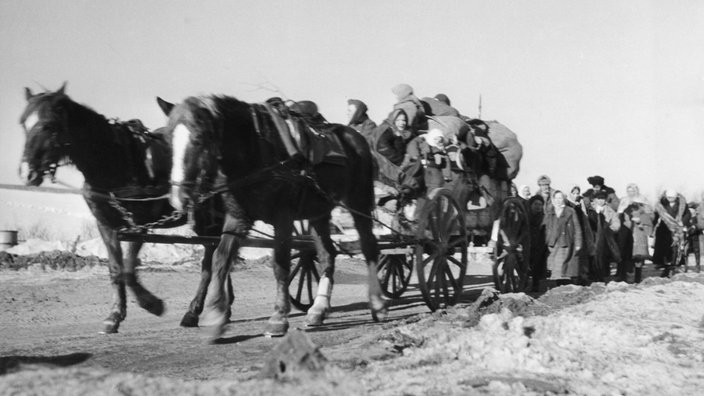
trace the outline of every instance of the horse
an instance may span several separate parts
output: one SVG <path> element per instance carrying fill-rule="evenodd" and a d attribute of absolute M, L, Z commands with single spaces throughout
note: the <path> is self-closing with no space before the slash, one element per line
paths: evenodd
<path fill-rule="evenodd" d="M 324 267 L 313 304 L 308 310 L 306 320 L 309 326 L 322 325 L 330 309 L 336 251 L 330 236 L 331 210 L 341 202 L 351 212 L 368 269 L 368 299 L 372 317 L 376 322 L 387 316 L 387 301 L 383 298 L 376 270 L 379 251 L 376 238 L 372 232 L 373 186 L 373 161 L 369 146 L 364 137 L 348 126 L 328 123 L 322 134 L 336 138 L 342 147 L 344 162 L 340 164 L 314 163 L 295 150 L 295 142 L 277 126 L 270 107 L 266 104 L 250 104 L 228 96 L 213 95 L 187 98 L 177 105 L 157 98 L 161 109 L 169 118 L 165 134 L 172 139 L 173 155 L 172 182 L 181 184 L 174 192 L 174 205 L 190 205 L 211 194 L 222 194 L 227 213 L 220 242 L 213 259 L 213 275 L 206 300 L 203 324 L 211 326 L 211 340 L 216 341 L 226 331 L 224 275 L 229 272 L 230 264 L 255 220 L 261 220 L 274 226 L 274 272 L 276 283 L 276 295 L 273 313 L 268 320 L 263 333 L 267 336 L 284 336 L 289 328 L 288 315 L 291 311 L 287 281 L 290 271 L 290 249 L 294 220 L 307 219 L 312 227 L 318 258 Z"/>
<path fill-rule="evenodd" d="M 139 281 L 137 276 L 138 254 L 143 242 L 123 242 L 124 250 L 117 233 L 124 228 L 145 231 L 145 223 L 152 228 L 167 228 L 185 224 L 188 218 L 179 214 L 169 203 L 171 160 L 171 149 L 162 134 L 163 127 L 149 133 L 137 119 L 122 123 L 111 121 L 88 107 L 73 101 L 65 92 L 66 82 L 59 90 L 33 94 L 29 88 L 24 88 L 27 104 L 20 118 L 20 123 L 25 131 L 26 139 L 20 172 L 27 185 L 39 186 L 47 176 L 54 180 L 57 168 L 66 163 L 72 163 L 84 176 L 83 196 L 95 220 L 109 256 L 109 270 L 114 293 L 112 309 L 104 322 L 103 334 L 117 333 L 120 323 L 126 318 L 126 286 L 132 290 L 140 306 L 153 314 L 160 316 L 165 310 L 163 301 L 152 294 Z M 224 213 L 221 200 L 214 198 L 194 212 L 194 231 L 199 235 L 218 236 L 224 222 Z M 206 246 L 202 262 L 201 279 L 197 292 L 181 322 L 183 327 L 197 327 L 209 281 L 214 247 Z"/>

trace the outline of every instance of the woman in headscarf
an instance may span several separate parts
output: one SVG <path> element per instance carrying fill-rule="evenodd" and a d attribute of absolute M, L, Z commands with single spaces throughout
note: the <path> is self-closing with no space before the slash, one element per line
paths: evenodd
<path fill-rule="evenodd" d="M 375 122 L 370 119 L 367 113 L 368 109 L 365 103 L 356 99 L 348 99 L 348 113 L 349 121 L 348 125 L 364 136 L 372 149 L 375 143 L 374 131 L 377 126 Z"/>
<path fill-rule="evenodd" d="M 413 133 L 408 128 L 408 117 L 404 110 L 398 109 L 391 112 L 388 118 L 380 125 L 375 133 L 378 137 L 375 148 L 378 153 L 382 155 L 392 163 L 397 166 L 402 165 L 406 156 L 406 146 L 413 137 Z"/>
<path fill-rule="evenodd" d="M 406 113 L 408 125 L 409 129 L 413 131 L 414 134 L 419 134 L 421 130 L 427 130 L 427 122 L 425 118 L 425 113 L 423 105 L 419 98 L 415 95 L 411 86 L 407 84 L 398 84 L 392 88 L 392 93 L 396 96 L 397 102 L 393 108 L 394 110 L 401 109 Z"/>
<path fill-rule="evenodd" d="M 674 189 L 666 189 L 654 208 L 655 238 L 655 243 L 653 257 L 653 262 L 656 267 L 664 269 L 661 276 L 665 277 L 670 275 L 671 267 L 677 265 L 674 261 L 679 244 L 683 242 L 685 225 L 690 223 L 690 219 L 691 215 L 685 198 Z"/>
<path fill-rule="evenodd" d="M 619 275 L 623 276 L 634 268 L 635 274 L 634 282 L 639 283 L 642 279 L 642 268 L 645 260 L 650 258 L 648 237 L 652 234 L 653 224 L 653 209 L 646 197 L 640 194 L 638 186 L 634 183 L 631 183 L 626 186 L 627 195 L 621 198 L 617 212 L 619 216 L 622 226 L 618 234 L 618 241 L 622 260 L 619 266 Z"/>
<path fill-rule="evenodd" d="M 547 261 L 547 268 L 550 273 L 549 279 L 558 281 L 558 285 L 565 284 L 578 280 L 579 272 L 579 262 L 576 256 L 582 247 L 582 231 L 577 215 L 574 209 L 566 205 L 565 194 L 557 189 L 552 195 L 552 205 L 545 214 L 544 222 L 546 229 L 546 243 L 549 249 L 549 255 Z"/>
<path fill-rule="evenodd" d="M 518 187 L 518 196 L 524 199 L 529 200 L 530 200 L 531 196 L 530 186 L 524 184 Z"/>

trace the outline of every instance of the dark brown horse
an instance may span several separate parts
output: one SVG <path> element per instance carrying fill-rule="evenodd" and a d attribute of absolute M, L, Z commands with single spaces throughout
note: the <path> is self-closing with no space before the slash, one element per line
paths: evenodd
<path fill-rule="evenodd" d="M 313 228 L 319 261 L 326 266 L 319 283 L 318 294 L 308 313 L 308 324 L 321 324 L 329 308 L 336 251 L 330 237 L 331 210 L 342 201 L 352 214 L 359 235 L 362 251 L 368 264 L 368 295 L 372 316 L 377 320 L 384 317 L 387 309 L 376 273 L 378 246 L 372 231 L 373 187 L 373 164 L 369 147 L 363 136 L 347 126 L 329 124 L 323 133 L 335 135 L 341 144 L 344 162 L 333 164 L 324 161 L 314 164 L 299 154 L 290 151 L 293 144 L 286 135 L 279 133 L 269 112 L 263 111 L 261 106 L 252 105 L 228 96 L 190 97 L 177 106 L 158 99 L 163 111 L 170 117 L 165 135 L 171 136 L 174 155 L 172 181 L 181 183 L 179 198 L 186 206 L 214 192 L 222 194 L 227 211 L 222 237 L 214 257 L 213 277 L 209 287 L 203 324 L 214 326 L 213 336 L 218 339 L 225 330 L 227 298 L 224 282 L 232 261 L 255 219 L 274 225 L 274 270 L 277 292 L 273 314 L 269 319 L 265 335 L 282 336 L 287 332 L 290 306 L 287 282 L 290 270 L 290 247 L 294 219 L 309 219 Z"/>
<path fill-rule="evenodd" d="M 104 322 L 104 333 L 115 333 L 126 316 L 126 285 L 132 289 L 140 306 L 158 316 L 164 312 L 164 303 L 142 286 L 137 277 L 138 255 L 142 242 L 122 242 L 118 240 L 118 230 L 148 224 L 153 228 L 166 228 L 185 224 L 187 217 L 179 215 L 169 203 L 171 162 L 171 149 L 159 130 L 149 134 L 140 122 L 124 123 L 112 122 L 90 108 L 72 101 L 64 92 L 65 84 L 58 91 L 34 94 L 26 87 L 27 105 L 20 120 L 26 134 L 22 168 L 26 168 L 26 174 L 22 175 L 27 185 L 39 186 L 46 175 L 52 178 L 60 164 L 70 162 L 82 172 L 85 180 L 83 195 L 92 213 L 96 217 L 99 231 L 108 251 L 110 276 L 114 287 L 113 307 Z M 194 213 L 195 224 L 194 231 L 200 235 L 218 236 L 225 218 L 221 200 L 213 199 Z M 185 327 L 197 326 L 209 281 L 213 247 L 206 247 L 202 263 L 202 275 L 199 289 L 181 323 Z"/>

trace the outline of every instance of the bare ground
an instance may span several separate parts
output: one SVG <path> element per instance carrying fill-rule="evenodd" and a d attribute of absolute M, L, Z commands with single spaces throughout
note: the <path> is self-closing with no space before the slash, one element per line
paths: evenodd
<path fill-rule="evenodd" d="M 515 300 L 503 298 L 498 305 L 489 303 L 496 298 L 486 293 L 476 302 L 484 288 L 491 285 L 487 260 L 471 263 L 466 281 L 466 291 L 459 305 L 446 311 L 431 314 L 423 302 L 414 280 L 404 296 L 393 303 L 388 322 L 373 323 L 365 302 L 364 265 L 358 258 L 339 259 L 333 298 L 334 313 L 322 328 L 304 328 L 304 313 L 294 311 L 291 316 L 291 332 L 303 331 L 328 361 L 322 373 L 294 372 L 278 381 L 257 379 L 271 352 L 283 340 L 263 337 L 262 332 L 273 306 L 273 273 L 267 261 L 249 262 L 241 265 L 233 274 L 236 299 L 231 323 L 222 343 L 211 346 L 203 329 L 188 329 L 177 326 L 195 290 L 199 276 L 195 264 L 144 267 L 141 277 L 146 287 L 166 301 L 168 311 L 161 317 L 151 316 L 130 299 L 127 318 L 116 335 L 98 335 L 111 303 L 111 292 L 106 268 L 99 264 L 67 271 L 34 265 L 20 271 L 7 269 L 0 272 L 0 375 L 0 390 L 22 394 L 268 394 L 273 393 L 336 394 L 469 394 L 548 394 L 574 392 L 567 381 L 550 377 L 496 375 L 495 370 L 479 371 L 468 377 L 466 373 L 450 382 L 430 373 L 423 377 L 423 367 L 442 366 L 457 360 L 457 356 L 439 357 L 436 352 L 431 358 L 410 363 L 404 360 L 412 351 L 433 342 L 422 332 L 432 327 L 433 334 L 448 334 L 477 325 L 484 314 L 505 315 L 504 307 L 521 316 L 548 315 L 565 306 L 584 303 L 605 292 L 605 287 L 555 289 L 537 301 L 518 296 Z M 523 337 L 529 337 L 535 326 L 522 326 Z M 511 321 L 507 318 L 502 327 L 509 329 Z M 406 372 L 420 374 L 397 374 L 408 365 Z M 384 379 L 385 369 L 389 372 L 389 384 Z M 414 333 L 408 328 L 425 330 Z"/>

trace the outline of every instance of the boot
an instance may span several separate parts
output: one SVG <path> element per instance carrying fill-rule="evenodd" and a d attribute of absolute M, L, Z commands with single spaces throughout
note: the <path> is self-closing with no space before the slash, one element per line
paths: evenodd
<path fill-rule="evenodd" d="M 642 268 L 638 267 L 635 268 L 635 273 L 634 282 L 637 284 L 641 282 L 642 280 Z"/>

